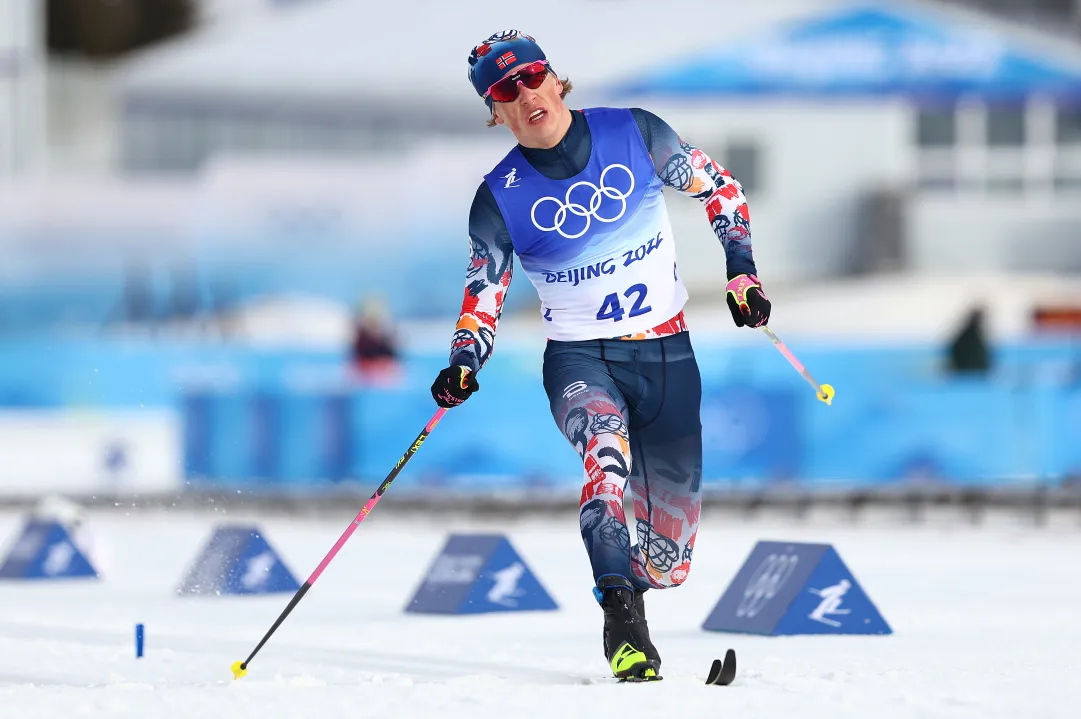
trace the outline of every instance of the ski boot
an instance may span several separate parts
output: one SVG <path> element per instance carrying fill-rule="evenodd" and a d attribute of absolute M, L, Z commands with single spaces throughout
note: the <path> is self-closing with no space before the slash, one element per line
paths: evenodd
<path fill-rule="evenodd" d="M 602 578 L 594 592 L 604 612 L 604 629 L 603 634 L 605 655 L 614 676 L 623 681 L 648 681 L 659 680 L 659 657 L 649 638 L 647 624 L 636 607 L 635 592 L 631 585 L 621 577 Z"/>
<path fill-rule="evenodd" d="M 647 627 L 645 635 L 645 646 L 641 649 L 648 659 L 655 662 L 658 670 L 661 664 L 661 659 L 657 650 L 649 638 L 648 631 L 648 625 L 645 611 L 644 596 L 646 589 L 634 589 L 634 600 L 635 606 L 645 626 Z"/>

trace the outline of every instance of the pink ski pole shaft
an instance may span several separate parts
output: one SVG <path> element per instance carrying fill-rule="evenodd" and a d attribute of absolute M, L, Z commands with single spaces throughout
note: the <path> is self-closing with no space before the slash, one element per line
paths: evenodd
<path fill-rule="evenodd" d="M 248 657 L 242 662 L 236 662 L 231 666 L 235 680 L 247 674 L 247 666 L 304 596 L 355 531 L 358 526 L 372 510 L 408 461 L 419 449 L 425 440 L 448 410 L 440 408 L 431 419 L 409 448 L 398 461 L 390 473 L 349 525 L 303 585 L 298 590 L 280 615 Z"/>
<path fill-rule="evenodd" d="M 819 385 L 818 383 L 804 366 L 787 347 L 768 326 L 764 325 L 760 327 L 778 350 L 807 382 L 814 388 L 817 398 L 828 405 L 831 405 L 835 392 L 832 385 L 826 384 Z"/>

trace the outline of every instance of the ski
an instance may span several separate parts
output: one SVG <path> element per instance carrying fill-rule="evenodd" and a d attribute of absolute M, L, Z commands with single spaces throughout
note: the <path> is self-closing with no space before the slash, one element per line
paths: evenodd
<path fill-rule="evenodd" d="M 732 683 L 735 678 L 737 665 L 735 653 L 733 649 L 727 649 L 724 660 L 716 659 L 713 662 L 705 682 L 708 685 L 715 685 L 726 686 Z"/>

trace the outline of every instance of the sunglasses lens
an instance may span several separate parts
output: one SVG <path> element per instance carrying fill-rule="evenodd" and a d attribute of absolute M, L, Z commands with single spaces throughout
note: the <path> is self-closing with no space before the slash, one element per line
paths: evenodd
<path fill-rule="evenodd" d="M 523 84 L 528 88 L 532 90 L 538 89 L 544 80 L 547 73 L 544 69 L 538 72 L 522 73 L 520 77 Z"/>
<path fill-rule="evenodd" d="M 527 88 L 534 90 L 540 87 L 547 74 L 547 69 L 543 62 L 536 62 L 524 67 L 519 71 L 494 83 L 490 89 L 490 97 L 497 102 L 511 102 L 519 96 L 517 83 L 521 81 Z"/>
<path fill-rule="evenodd" d="M 491 96 L 494 101 L 499 102 L 509 102 L 515 99 L 518 94 L 516 76 L 510 76 L 499 81 L 492 85 L 491 90 Z"/>

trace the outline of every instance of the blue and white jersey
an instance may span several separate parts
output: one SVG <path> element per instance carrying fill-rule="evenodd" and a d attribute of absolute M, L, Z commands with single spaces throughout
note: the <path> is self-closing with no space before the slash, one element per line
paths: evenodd
<path fill-rule="evenodd" d="M 648 330 L 680 313 L 689 294 L 678 276 L 673 235 L 662 191 L 663 185 L 630 110 L 599 108 L 584 111 L 592 138 L 592 151 L 584 171 L 566 180 L 550 180 L 535 170 L 516 146 L 485 178 L 506 223 L 516 256 L 540 296 L 548 337 L 557 340 L 583 340 L 626 335 Z"/>

